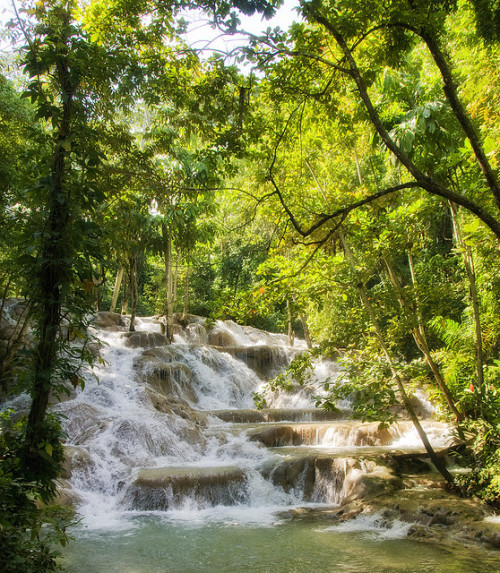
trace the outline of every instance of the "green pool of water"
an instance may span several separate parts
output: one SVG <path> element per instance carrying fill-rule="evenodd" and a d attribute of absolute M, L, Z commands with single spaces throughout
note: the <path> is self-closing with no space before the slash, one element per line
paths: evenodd
<path fill-rule="evenodd" d="M 500 552 L 462 547 L 447 549 L 405 538 L 397 539 L 397 531 L 372 528 L 353 530 L 335 528 L 324 523 L 284 522 L 266 526 L 237 523 L 229 520 L 223 523 L 203 523 L 175 522 L 159 516 L 138 516 L 129 520 L 129 528 L 121 531 L 89 531 L 82 527 L 72 531 L 76 538 L 64 552 L 64 566 L 69 573 L 341 573 L 492 573 L 500 572 Z"/>

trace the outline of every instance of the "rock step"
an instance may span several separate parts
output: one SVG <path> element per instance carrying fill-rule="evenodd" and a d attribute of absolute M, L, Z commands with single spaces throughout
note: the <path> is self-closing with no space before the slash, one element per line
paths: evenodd
<path fill-rule="evenodd" d="M 257 441 L 268 447 L 274 448 L 296 446 L 323 446 L 338 447 L 361 446 L 387 446 L 391 445 L 405 434 L 414 430 L 411 422 L 403 421 L 386 428 L 380 428 L 378 423 L 344 422 L 292 424 L 279 424 L 266 427 L 248 430 L 248 434 L 251 440 Z M 427 432 L 431 431 L 435 436 L 447 433 L 447 425 L 437 422 L 425 422 L 423 426 Z"/>
<path fill-rule="evenodd" d="M 347 499 L 355 497 L 363 493 L 369 488 L 378 492 L 400 486 L 401 481 L 387 465 L 387 460 L 383 460 L 378 456 L 359 458 L 349 456 L 345 457 L 333 458 L 329 455 L 318 455 L 314 454 L 288 459 L 281 459 L 278 463 L 270 465 L 262 471 L 263 478 L 271 480 L 274 485 L 282 488 L 285 492 L 299 494 L 303 501 L 339 505 Z"/>
<path fill-rule="evenodd" d="M 136 478 L 128 487 L 124 496 L 125 505 L 127 509 L 138 510 L 158 510 L 163 511 L 181 506 L 188 500 L 199 508 L 221 505 L 232 505 L 245 502 L 248 498 L 248 487 L 246 473 L 241 469 L 235 466 L 224 466 L 222 467 L 188 467 L 149 468 L 139 470 Z"/>
<path fill-rule="evenodd" d="M 348 417 L 349 411 L 337 411 L 337 412 L 322 410 L 314 409 L 261 409 L 263 410 L 251 409 L 223 410 L 212 411 L 209 413 L 225 422 L 237 423 L 285 422 L 303 422 L 326 421 L 344 420 Z"/>

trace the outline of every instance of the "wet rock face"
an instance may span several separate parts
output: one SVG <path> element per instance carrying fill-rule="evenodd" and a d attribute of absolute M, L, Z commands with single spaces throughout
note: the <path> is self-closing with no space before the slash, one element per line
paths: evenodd
<path fill-rule="evenodd" d="M 143 469 L 139 471 L 136 478 L 127 490 L 124 497 L 126 506 L 130 509 L 139 510 L 165 510 L 181 506 L 187 498 L 193 500 L 202 507 L 209 507 L 221 504 L 233 504 L 245 502 L 248 497 L 248 491 L 245 472 L 237 467 L 230 466 L 215 468 L 163 468 Z"/>
<path fill-rule="evenodd" d="M 126 346 L 132 348 L 153 348 L 167 345 L 169 344 L 167 338 L 162 334 L 155 332 L 144 332 L 137 331 L 133 332 L 128 332 L 123 334 Z"/>
<path fill-rule="evenodd" d="M 237 346 L 222 346 L 219 350 L 231 354 L 233 357 L 242 361 L 264 379 L 268 379 L 274 377 L 278 371 L 282 370 L 288 362 L 288 358 L 284 349 L 277 347 L 270 347 L 265 345 L 247 346 L 243 347 Z"/>
<path fill-rule="evenodd" d="M 108 426 L 108 422 L 102 419 L 102 416 L 99 410 L 89 404 L 66 402 L 67 407 L 64 411 L 64 414 L 67 418 L 67 431 L 72 437 L 73 444 L 78 445 L 86 442 L 102 431 Z"/>
<path fill-rule="evenodd" d="M 156 392 L 166 397 L 186 400 L 192 403 L 197 403 L 197 398 L 193 388 L 193 376 L 191 371 L 188 366 L 176 361 L 176 351 L 167 346 L 163 348 L 158 348 L 144 351 L 141 356 L 134 364 L 138 374 L 138 379 L 148 385 Z"/>
<path fill-rule="evenodd" d="M 221 347 L 233 347 L 237 344 L 235 340 L 230 333 L 223 331 L 215 331 L 213 330 L 208 333 L 208 344 L 212 346 Z"/>
<path fill-rule="evenodd" d="M 294 492 L 301 495 L 304 502 L 327 503 L 339 505 L 347 499 L 359 494 L 364 491 L 364 487 L 360 481 L 366 470 L 360 460 L 352 458 L 339 458 L 335 459 L 327 455 L 316 456 L 310 455 L 285 460 L 264 472 L 264 477 L 271 479 L 274 485 L 280 487 L 287 493 Z"/>
<path fill-rule="evenodd" d="M 75 446 L 65 446 L 64 451 L 64 455 L 65 457 L 61 477 L 65 479 L 70 479 L 74 471 L 83 472 L 85 476 L 89 476 L 95 471 L 95 465 L 92 457 L 86 449 Z"/>
<path fill-rule="evenodd" d="M 284 408 L 282 409 L 263 409 L 259 410 L 253 409 L 225 410 L 212 411 L 212 414 L 221 420 L 226 422 L 239 423 L 280 422 L 285 421 L 291 422 L 312 421 L 332 421 L 345 418 L 348 413 L 340 411 L 331 411 L 316 409 L 302 409 Z"/>
<path fill-rule="evenodd" d="M 96 327 L 104 329 L 114 329 L 117 327 L 125 327 L 125 322 L 123 317 L 118 313 L 111 312 L 107 311 L 103 311 L 96 313 L 93 322 Z"/>
<path fill-rule="evenodd" d="M 394 441 L 402 427 L 406 428 L 409 424 L 404 423 L 398 427 L 380 428 L 378 423 L 367 424 L 363 423 L 354 424 L 350 423 L 338 423 L 334 425 L 325 423 L 320 425 L 316 424 L 278 425 L 255 431 L 249 435 L 251 439 L 259 442 L 268 447 L 275 447 L 309 445 L 354 446 L 381 446 L 390 444 Z"/>
<path fill-rule="evenodd" d="M 184 331 L 187 339 L 190 343 L 201 344 L 208 344 L 208 334 L 206 328 L 202 324 L 198 323 L 193 323 L 187 325 Z"/>

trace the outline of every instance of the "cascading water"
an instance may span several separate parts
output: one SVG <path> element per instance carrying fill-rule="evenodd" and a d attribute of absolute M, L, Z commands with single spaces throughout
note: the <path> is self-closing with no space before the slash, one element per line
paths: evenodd
<path fill-rule="evenodd" d="M 79 511 L 88 527 L 100 527 L 113 515 L 117 516 L 128 510 L 184 510 L 199 511 L 216 506 L 213 517 L 237 505 L 240 519 L 245 519 L 245 508 L 252 517 L 257 507 L 262 515 L 303 502 L 301 492 L 295 489 L 287 492 L 262 476 L 262 468 L 274 464 L 278 456 L 261 446 L 244 432 L 212 415 L 212 411 L 252 408 L 252 394 L 264 383 L 253 370 L 227 352 L 203 345 L 190 343 L 181 335 L 178 343 L 145 349 L 126 346 L 130 339 L 121 332 L 101 331 L 99 335 L 103 343 L 101 353 L 104 363 L 94 369 L 96 377 L 88 377 L 85 390 L 72 399 L 54 407 L 66 420 L 67 443 L 71 469 L 69 483 L 73 494 L 79 501 Z M 239 347 L 264 346 L 263 337 L 258 338 L 258 331 L 252 329 L 251 338 L 241 327 L 221 323 L 218 331 L 233 339 Z M 137 330 L 158 333 L 162 324 L 138 319 Z M 278 344 L 284 355 L 288 354 L 281 337 L 264 335 Z"/>
<path fill-rule="evenodd" d="M 286 338 L 229 323 L 219 323 L 208 332 L 201 321 L 194 322 L 177 333 L 174 344 L 168 345 L 161 335 L 161 323 L 153 319 L 137 319 L 135 334 L 115 325 L 98 330 L 104 362 L 95 367 L 96 378 L 88 375 L 85 389 L 53 408 L 65 416 L 68 461 L 66 491 L 82 518 L 65 558 L 70 572 L 115 571 L 134 573 L 247 571 L 284 573 L 318 571 L 385 572 L 384 568 L 368 567 L 352 548 L 350 568 L 338 568 L 339 551 L 346 551 L 347 530 L 339 530 L 335 537 L 341 545 L 336 558 L 323 540 L 333 538 L 332 528 L 288 521 L 290 514 L 339 504 L 355 492 L 361 477 L 377 469 L 376 461 L 357 458 L 357 452 L 382 451 L 411 444 L 414 434 L 408 423 L 380 432 L 376 425 L 355 424 L 341 419 L 325 419 L 325 414 L 314 410 L 309 394 L 302 389 L 298 394 L 275 393 L 268 402 L 273 408 L 261 412 L 253 409 L 252 393 L 264 387 L 263 372 L 270 376 L 303 348 L 288 349 Z M 427 428 L 435 431 L 435 441 L 443 440 L 443 427 L 429 421 Z M 372 542 L 367 555 L 388 551 Z M 322 365 L 334 378 L 336 365 Z M 381 530 L 374 519 L 366 527 Z M 393 525 L 385 539 L 395 537 Z M 422 566 L 414 570 L 432 571 Z M 410 544 L 405 550 L 416 552 Z M 414 571 L 398 567 L 395 571 Z"/>

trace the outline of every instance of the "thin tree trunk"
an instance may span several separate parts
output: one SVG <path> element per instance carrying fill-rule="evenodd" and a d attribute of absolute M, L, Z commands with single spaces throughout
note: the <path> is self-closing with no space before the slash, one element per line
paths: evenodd
<path fill-rule="evenodd" d="M 184 303 L 182 319 L 186 320 L 188 315 L 189 309 L 189 290 L 190 268 L 188 265 L 186 268 L 185 282 L 184 299 Z"/>
<path fill-rule="evenodd" d="M 406 310 L 412 317 L 412 335 L 417 346 L 423 355 L 432 372 L 437 385 L 441 391 L 451 411 L 458 421 L 463 420 L 463 415 L 457 408 L 455 402 L 438 366 L 433 359 L 427 341 L 423 319 L 416 288 L 416 278 L 414 269 L 412 256 L 408 252 L 408 257 L 415 295 L 415 302 L 416 310 L 413 310 L 407 302 L 403 294 L 400 280 L 391 262 L 386 257 L 384 260 L 388 273 L 389 278 L 395 290 L 398 301 L 402 309 Z"/>
<path fill-rule="evenodd" d="M 312 342 L 308 325 L 306 315 L 300 313 L 299 318 L 303 327 L 304 337 L 308 349 L 312 349 Z M 296 304 L 296 300 L 294 296 L 292 294 L 292 299 L 295 304 Z"/>
<path fill-rule="evenodd" d="M 96 298 L 96 304 L 97 312 L 102 312 L 102 288 L 104 284 L 105 280 L 105 273 L 102 265 L 98 264 L 97 266 L 99 273 L 97 276 L 93 277 L 93 281 L 95 279 L 94 285 Z"/>
<path fill-rule="evenodd" d="M 170 232 L 166 225 L 162 225 L 162 232 L 165 243 L 164 260 L 165 264 L 166 282 L 166 330 L 166 337 L 169 342 L 173 342 L 173 332 L 174 328 L 173 313 L 173 273 L 172 250 L 172 241 Z"/>
<path fill-rule="evenodd" d="M 481 397 L 484 398 L 484 354 L 482 338 L 482 332 L 480 310 L 473 256 L 472 252 L 470 248 L 463 239 L 458 222 L 456 206 L 450 201 L 450 206 L 456 243 L 462 253 L 465 268 L 469 284 L 469 291 L 473 310 L 475 330 L 476 376 L 477 374 L 477 388 Z M 481 399 L 481 411 L 483 404 L 483 399 Z"/>
<path fill-rule="evenodd" d="M 112 300 L 110 308 L 110 311 L 113 312 L 115 311 L 119 295 L 121 285 L 124 271 L 124 267 L 120 267 L 116 275 L 113 293 Z"/>
<path fill-rule="evenodd" d="M 131 332 L 135 331 L 135 322 L 137 306 L 138 298 L 137 271 L 137 254 L 133 254 L 130 260 L 130 279 L 129 283 L 130 287 L 131 311 L 131 317 L 129 327 L 129 331 Z"/>
<path fill-rule="evenodd" d="M 308 349 L 312 349 L 312 340 L 311 340 L 309 328 L 307 323 L 307 319 L 305 315 L 301 314 L 300 317 L 301 322 L 303 327 L 304 334 L 304 338 Z"/>
<path fill-rule="evenodd" d="M 356 146 L 354 146 L 354 154 L 357 171 L 358 179 L 360 185 L 363 185 L 363 179 L 361 169 L 357 152 Z"/>
<path fill-rule="evenodd" d="M 401 396 L 405 407 L 433 464 L 449 484 L 454 484 L 453 477 L 447 469 L 443 459 L 438 456 L 432 447 L 428 438 L 417 416 L 406 391 L 403 382 L 398 373 L 391 355 L 385 342 L 385 340 L 377 320 L 371 303 L 363 284 L 359 283 L 356 286 L 362 303 L 368 315 L 380 346 L 385 356 L 391 370 L 393 378 Z M 349 245 L 340 231 L 339 236 L 347 259 L 353 271 L 356 272 L 356 264 L 351 250 Z"/>
<path fill-rule="evenodd" d="M 175 261 L 175 270 L 173 278 L 173 290 L 172 295 L 173 301 L 177 301 L 177 293 L 178 285 L 179 273 L 181 256 L 178 252 Z"/>
<path fill-rule="evenodd" d="M 122 297 L 121 314 L 125 316 L 128 312 L 129 292 L 130 290 L 128 277 L 126 272 L 123 278 L 123 288 Z"/>
<path fill-rule="evenodd" d="M 292 317 L 290 301 L 287 297 L 286 304 L 287 311 L 288 333 L 288 345 L 293 348 L 294 342 L 294 336 L 292 320 Z"/>

